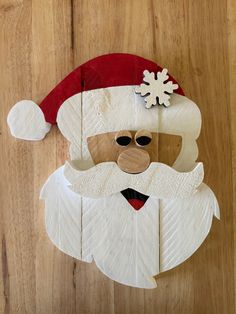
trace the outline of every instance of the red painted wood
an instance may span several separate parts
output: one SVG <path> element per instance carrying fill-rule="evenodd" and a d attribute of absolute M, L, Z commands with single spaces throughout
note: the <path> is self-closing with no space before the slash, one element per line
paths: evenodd
<path fill-rule="evenodd" d="M 57 113 L 60 107 L 65 100 L 74 95 L 83 91 L 84 91 L 115 86 L 138 85 L 143 81 L 143 71 L 148 70 L 151 72 L 157 72 L 162 70 L 162 68 L 153 62 L 138 56 L 122 53 L 115 53 L 97 57 L 83 64 L 73 71 L 56 86 L 44 99 L 41 103 L 40 106 L 45 116 L 46 121 L 52 124 L 56 124 L 56 119 Z M 180 86 L 175 92 L 184 95 L 184 92 Z M 178 83 L 174 78 L 170 76 L 170 78 L 174 83 Z"/>
<path fill-rule="evenodd" d="M 145 202 L 145 201 L 139 199 L 135 199 L 136 198 L 132 199 L 129 199 L 128 201 L 132 207 L 136 210 L 138 210 L 142 208 L 144 206 Z"/>

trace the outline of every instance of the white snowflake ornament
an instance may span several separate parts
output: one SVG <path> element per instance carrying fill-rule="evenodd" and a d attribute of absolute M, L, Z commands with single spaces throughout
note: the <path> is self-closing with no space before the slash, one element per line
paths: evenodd
<path fill-rule="evenodd" d="M 172 94 L 174 90 L 178 89 L 178 84 L 174 84 L 172 81 L 165 82 L 168 80 L 169 76 L 167 75 L 168 71 L 167 69 L 163 69 L 161 72 L 157 72 L 157 79 L 155 76 L 154 72 L 150 72 L 147 70 L 143 71 L 144 77 L 143 81 L 147 83 L 142 83 L 140 86 L 136 87 L 135 92 L 141 94 L 141 96 L 146 96 L 145 99 L 146 104 L 145 107 L 150 109 L 152 105 L 157 105 L 157 104 L 166 106 L 167 108 L 170 104 L 169 100 L 170 98 L 170 94 Z"/>

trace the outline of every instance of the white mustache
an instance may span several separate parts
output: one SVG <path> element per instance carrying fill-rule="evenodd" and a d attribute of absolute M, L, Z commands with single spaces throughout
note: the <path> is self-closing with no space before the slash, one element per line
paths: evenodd
<path fill-rule="evenodd" d="M 65 165 L 64 174 L 66 178 L 71 184 L 70 188 L 75 192 L 85 197 L 96 198 L 105 197 L 129 188 L 133 189 L 143 194 L 163 199 L 170 198 L 184 198 L 189 196 L 196 192 L 198 186 L 202 183 L 204 176 L 203 164 L 200 161 L 191 172 L 179 172 L 168 166 L 162 163 L 156 162 L 152 162 L 148 168 L 144 172 L 137 174 L 130 174 L 122 171 L 115 162 L 107 162 L 101 163 L 87 170 L 81 170 L 73 167 L 72 162 L 66 162 Z"/>

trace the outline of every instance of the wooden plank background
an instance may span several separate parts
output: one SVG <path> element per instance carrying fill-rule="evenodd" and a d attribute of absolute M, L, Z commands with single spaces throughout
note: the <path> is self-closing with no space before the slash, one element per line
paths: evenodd
<path fill-rule="evenodd" d="M 141 314 L 164 313 L 199 314 L 235 314 L 235 288 L 236 272 L 234 268 L 236 257 L 234 246 L 236 239 L 235 207 L 236 201 L 235 177 L 236 167 L 236 127 L 234 123 L 236 118 L 236 5 L 234 0 L 58 0 L 0 0 L 0 229 L 0 313 L 90 313 L 123 314 L 130 313 Z M 158 276 L 158 287 L 154 290 L 134 289 L 115 283 L 102 275 L 94 265 L 83 263 L 63 254 L 52 245 L 45 232 L 43 202 L 38 199 L 40 188 L 50 173 L 63 164 L 68 155 L 67 150 L 68 145 L 55 126 L 44 141 L 34 143 L 21 141 L 12 138 L 6 125 L 6 116 L 12 104 L 21 99 L 31 99 L 38 102 L 69 72 L 83 62 L 93 57 L 110 52 L 129 52 L 151 59 L 168 68 L 171 74 L 177 78 L 189 97 L 199 105 L 203 116 L 202 132 L 198 141 L 200 152 L 199 160 L 204 161 L 206 172 L 205 181 L 216 193 L 221 209 L 221 222 L 214 220 L 210 235 L 197 252 L 181 266 Z"/>

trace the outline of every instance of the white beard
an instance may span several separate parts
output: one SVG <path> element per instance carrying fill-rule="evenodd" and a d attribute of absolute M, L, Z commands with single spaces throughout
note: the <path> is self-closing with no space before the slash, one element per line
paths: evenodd
<path fill-rule="evenodd" d="M 64 166 L 56 170 L 48 179 L 42 189 L 40 197 L 45 200 L 45 215 L 46 227 L 49 237 L 56 246 L 65 253 L 83 261 L 92 262 L 93 259 L 102 272 L 115 281 L 131 286 L 143 288 L 153 288 L 157 286 L 154 276 L 161 272 L 172 268 L 181 263 L 193 254 L 205 239 L 210 230 L 213 216 L 219 217 L 219 210 L 216 198 L 210 188 L 203 183 L 199 187 L 197 193 L 184 199 L 162 200 L 150 196 L 140 211 L 135 211 L 120 192 L 103 198 L 94 199 L 82 197 L 68 188 L 69 182 L 64 178 Z"/>
<path fill-rule="evenodd" d="M 120 169 L 116 162 L 104 162 L 96 165 L 86 170 L 82 170 L 73 166 L 73 163 L 66 162 L 64 169 L 64 175 L 70 183 L 72 190 L 82 196 L 98 199 L 98 198 L 110 196 L 116 194 L 125 189 L 131 188 L 143 194 L 161 199 L 185 198 L 191 195 L 197 191 L 198 186 L 202 183 L 204 175 L 203 164 L 198 162 L 197 164 L 191 172 L 179 172 L 167 165 L 157 162 L 152 162 L 144 172 L 135 174 L 126 173 Z"/>

